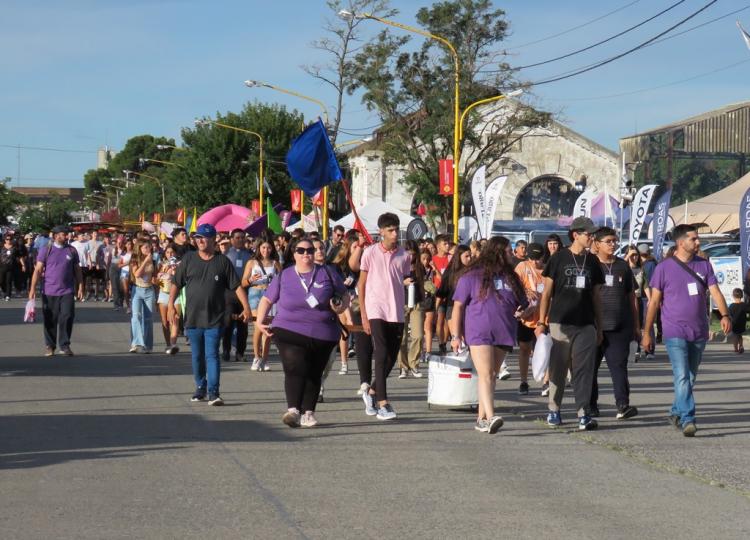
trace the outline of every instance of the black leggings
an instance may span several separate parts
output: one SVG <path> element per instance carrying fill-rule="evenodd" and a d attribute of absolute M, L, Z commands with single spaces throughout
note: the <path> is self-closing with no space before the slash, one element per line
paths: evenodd
<path fill-rule="evenodd" d="M 224 314 L 222 343 L 223 353 L 225 357 L 229 356 L 231 349 L 231 342 L 234 325 L 237 329 L 236 342 L 236 351 L 238 356 L 243 356 L 246 349 L 248 334 L 248 326 L 247 322 L 231 317 L 241 314 L 243 310 L 242 305 L 236 295 L 236 291 L 227 291 L 226 298 L 226 306 Z"/>
<path fill-rule="evenodd" d="M 375 379 L 372 384 L 372 389 L 375 391 L 378 402 L 387 400 L 387 378 L 395 364 L 398 356 L 402 339 L 404 328 L 404 323 L 389 322 L 379 319 L 370 319 L 371 335 L 373 347 L 373 355 L 375 366 Z"/>
<path fill-rule="evenodd" d="M 284 385 L 288 408 L 296 408 L 302 413 L 315 410 L 321 386 L 323 372 L 333 350 L 337 345 L 338 341 L 323 341 L 281 328 L 273 328 L 273 339 L 279 351 L 285 375 Z"/>
<path fill-rule="evenodd" d="M 602 359 L 606 357 L 613 384 L 616 407 L 621 408 L 629 405 L 630 387 L 628 373 L 628 362 L 630 343 L 633 339 L 633 329 L 629 326 L 620 330 L 603 332 L 603 343 L 598 347 L 590 405 L 598 407 L 599 388 L 597 378 Z"/>
<path fill-rule="evenodd" d="M 14 279 L 13 265 L 0 265 L 0 284 L 5 296 L 11 296 Z"/>
<path fill-rule="evenodd" d="M 372 370 L 373 346 L 371 336 L 363 332 L 359 332 L 354 335 L 355 348 L 355 352 L 357 360 L 357 364 L 360 377 L 360 384 L 364 383 L 371 384 L 372 380 Z"/>

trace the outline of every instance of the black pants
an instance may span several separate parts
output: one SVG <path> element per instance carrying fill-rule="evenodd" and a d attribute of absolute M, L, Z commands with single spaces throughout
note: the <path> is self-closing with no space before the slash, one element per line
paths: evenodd
<path fill-rule="evenodd" d="M 225 299 L 226 301 L 226 306 L 224 314 L 222 344 L 223 355 L 226 360 L 228 358 L 231 350 L 231 342 L 233 330 L 236 325 L 237 329 L 236 342 L 236 349 L 237 355 L 243 356 L 247 347 L 248 329 L 247 322 L 231 317 L 241 314 L 243 310 L 242 305 L 238 298 L 235 291 L 227 291 Z"/>
<path fill-rule="evenodd" d="M 14 279 L 13 266 L 11 265 L 0 265 L 0 284 L 2 288 L 4 296 L 9 297 L 11 296 Z"/>
<path fill-rule="evenodd" d="M 280 328 L 273 328 L 273 338 L 279 352 L 285 376 L 284 385 L 288 408 L 296 408 L 302 413 L 315 410 L 322 381 L 322 375 L 332 351 L 337 345 L 338 341 L 324 341 Z"/>
<path fill-rule="evenodd" d="M 354 334 L 354 345 L 360 379 L 360 384 L 365 383 L 369 385 L 372 381 L 372 375 L 373 345 L 371 336 L 363 332 Z"/>
<path fill-rule="evenodd" d="M 74 296 L 72 293 L 61 296 L 52 296 L 42 295 L 42 300 L 44 331 L 45 345 L 54 349 L 58 346 L 58 337 L 60 349 L 70 346 L 74 318 Z"/>
<path fill-rule="evenodd" d="M 109 272 L 109 277 L 111 285 L 112 296 L 114 307 L 123 307 L 123 294 L 121 289 L 120 274 L 120 268 L 116 265 L 110 265 Z"/>
<path fill-rule="evenodd" d="M 373 349 L 373 355 L 375 367 L 375 379 L 372 384 L 372 388 L 376 393 L 377 401 L 387 401 L 387 378 L 395 364 L 398 357 L 404 329 L 404 323 L 389 322 L 379 319 L 370 319 L 371 334 Z"/>
<path fill-rule="evenodd" d="M 633 339 L 633 330 L 630 326 L 616 331 L 603 331 L 603 340 L 598 349 L 593 380 L 593 385 L 590 404 L 596 407 L 598 402 L 598 387 L 597 376 L 603 357 L 606 357 L 613 384 L 615 400 L 618 409 L 629 405 L 630 388 L 627 368 L 630 343 Z"/>

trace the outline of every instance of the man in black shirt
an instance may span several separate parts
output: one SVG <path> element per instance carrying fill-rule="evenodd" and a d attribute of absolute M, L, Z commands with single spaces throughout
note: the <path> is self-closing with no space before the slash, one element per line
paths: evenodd
<path fill-rule="evenodd" d="M 590 416 L 599 417 L 597 376 L 603 357 L 607 358 L 607 364 L 612 378 L 617 412 L 616 418 L 620 420 L 635 416 L 638 412 L 636 408 L 630 405 L 629 399 L 630 389 L 627 366 L 631 341 L 640 341 L 640 327 L 634 287 L 634 277 L 628 263 L 614 255 L 618 243 L 616 231 L 609 227 L 602 227 L 596 231 L 594 242 L 597 248 L 597 255 L 604 278 L 604 283 L 600 293 L 602 313 L 601 317 L 603 338 L 597 352 L 590 405 Z"/>
<path fill-rule="evenodd" d="M 190 251 L 195 251 L 195 247 L 190 244 L 188 240 L 188 235 L 186 229 L 180 227 L 173 229 L 172 233 L 173 239 L 173 243 L 175 255 L 179 261 Z"/>
<path fill-rule="evenodd" d="M 186 287 L 185 332 L 190 341 L 192 356 L 192 367 L 197 390 L 190 401 L 202 401 L 208 392 L 209 405 L 224 405 L 219 393 L 220 366 L 219 359 L 219 345 L 222 335 L 222 325 L 226 308 L 225 297 L 225 290 L 234 290 L 243 308 L 241 319 L 246 322 L 250 319 L 251 315 L 247 297 L 240 285 L 240 279 L 228 258 L 215 252 L 215 243 L 216 231 L 212 225 L 204 224 L 199 226 L 195 235 L 198 246 L 197 252 L 187 252 L 177 268 L 171 288 L 168 306 L 168 318 L 174 321 L 175 301 L 181 288 Z"/>
<path fill-rule="evenodd" d="M 570 368 L 580 430 L 595 430 L 599 424 L 590 416 L 590 403 L 597 347 L 602 339 L 601 327 L 600 290 L 604 280 L 598 261 L 588 250 L 592 242 L 592 234 L 597 228 L 589 218 L 580 217 L 573 220 L 568 234 L 572 243 L 569 248 L 562 248 L 552 256 L 543 272 L 545 282 L 539 309 L 539 322 L 535 331 L 537 337 L 548 331 L 553 341 L 549 364 L 550 383 L 548 425 L 558 426 L 562 423 L 560 413 L 567 373 Z"/>

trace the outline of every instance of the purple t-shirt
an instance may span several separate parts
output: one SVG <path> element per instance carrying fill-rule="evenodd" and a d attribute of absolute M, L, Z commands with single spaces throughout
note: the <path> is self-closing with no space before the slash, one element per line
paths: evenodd
<path fill-rule="evenodd" d="M 507 280 L 500 276 L 495 277 L 495 287 L 487 292 L 485 297 L 481 298 L 482 271 L 474 270 L 465 274 L 458 279 L 452 301 L 462 303 L 465 307 L 464 320 L 464 334 L 467 345 L 494 345 L 513 346 L 516 341 L 517 323 L 514 314 L 519 305 L 519 301 Z"/>
<path fill-rule="evenodd" d="M 277 312 L 273 320 L 273 326 L 325 341 L 338 341 L 341 333 L 336 314 L 331 309 L 329 303 L 335 292 L 343 296 L 346 292 L 346 288 L 335 269 L 316 266 L 312 272 L 297 274 L 294 265 L 283 270 L 281 274 L 272 280 L 264 295 L 270 301 L 277 304 Z M 307 302 L 308 295 L 312 295 L 318 303 L 314 308 Z"/>
<path fill-rule="evenodd" d="M 664 339 L 679 338 L 689 341 L 704 340 L 708 339 L 708 330 L 707 291 L 702 284 L 671 258 L 667 258 L 657 265 L 650 282 L 650 286 L 662 292 L 662 302 L 661 313 L 663 335 Z M 704 279 L 709 286 L 718 284 L 711 265 L 707 260 L 696 256 L 687 265 L 697 274 Z"/>
<path fill-rule="evenodd" d="M 46 296 L 60 296 L 69 294 L 73 294 L 75 283 L 75 268 L 79 262 L 77 250 L 67 244 L 61 247 L 52 243 L 51 248 L 48 246 L 40 250 L 37 257 L 37 262 L 41 262 L 45 264 L 44 276 L 44 286 L 43 291 Z"/>

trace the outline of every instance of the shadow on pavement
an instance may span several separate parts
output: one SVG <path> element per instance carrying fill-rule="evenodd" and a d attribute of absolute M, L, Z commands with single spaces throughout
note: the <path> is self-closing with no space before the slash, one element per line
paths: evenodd
<path fill-rule="evenodd" d="M 121 377 L 171 375 L 187 375 L 192 373 L 190 356 L 186 354 L 171 356 L 160 354 L 139 355 L 126 353 L 122 354 L 89 356 L 81 355 L 66 357 L 58 355 L 50 357 L 0 357 L 0 372 L 4 377 L 15 376 L 33 377 L 40 376 L 67 377 Z"/>
<path fill-rule="evenodd" d="M 248 420 L 208 420 L 199 416 L 188 414 L 62 414 L 58 415 L 25 415 L 0 418 L 0 431 L 3 435 L 3 443 L 0 452 L 0 469 L 33 468 L 80 460 L 118 458 L 193 446 L 199 443 L 223 443 L 294 442 L 294 438 L 287 437 L 281 430 Z"/>

